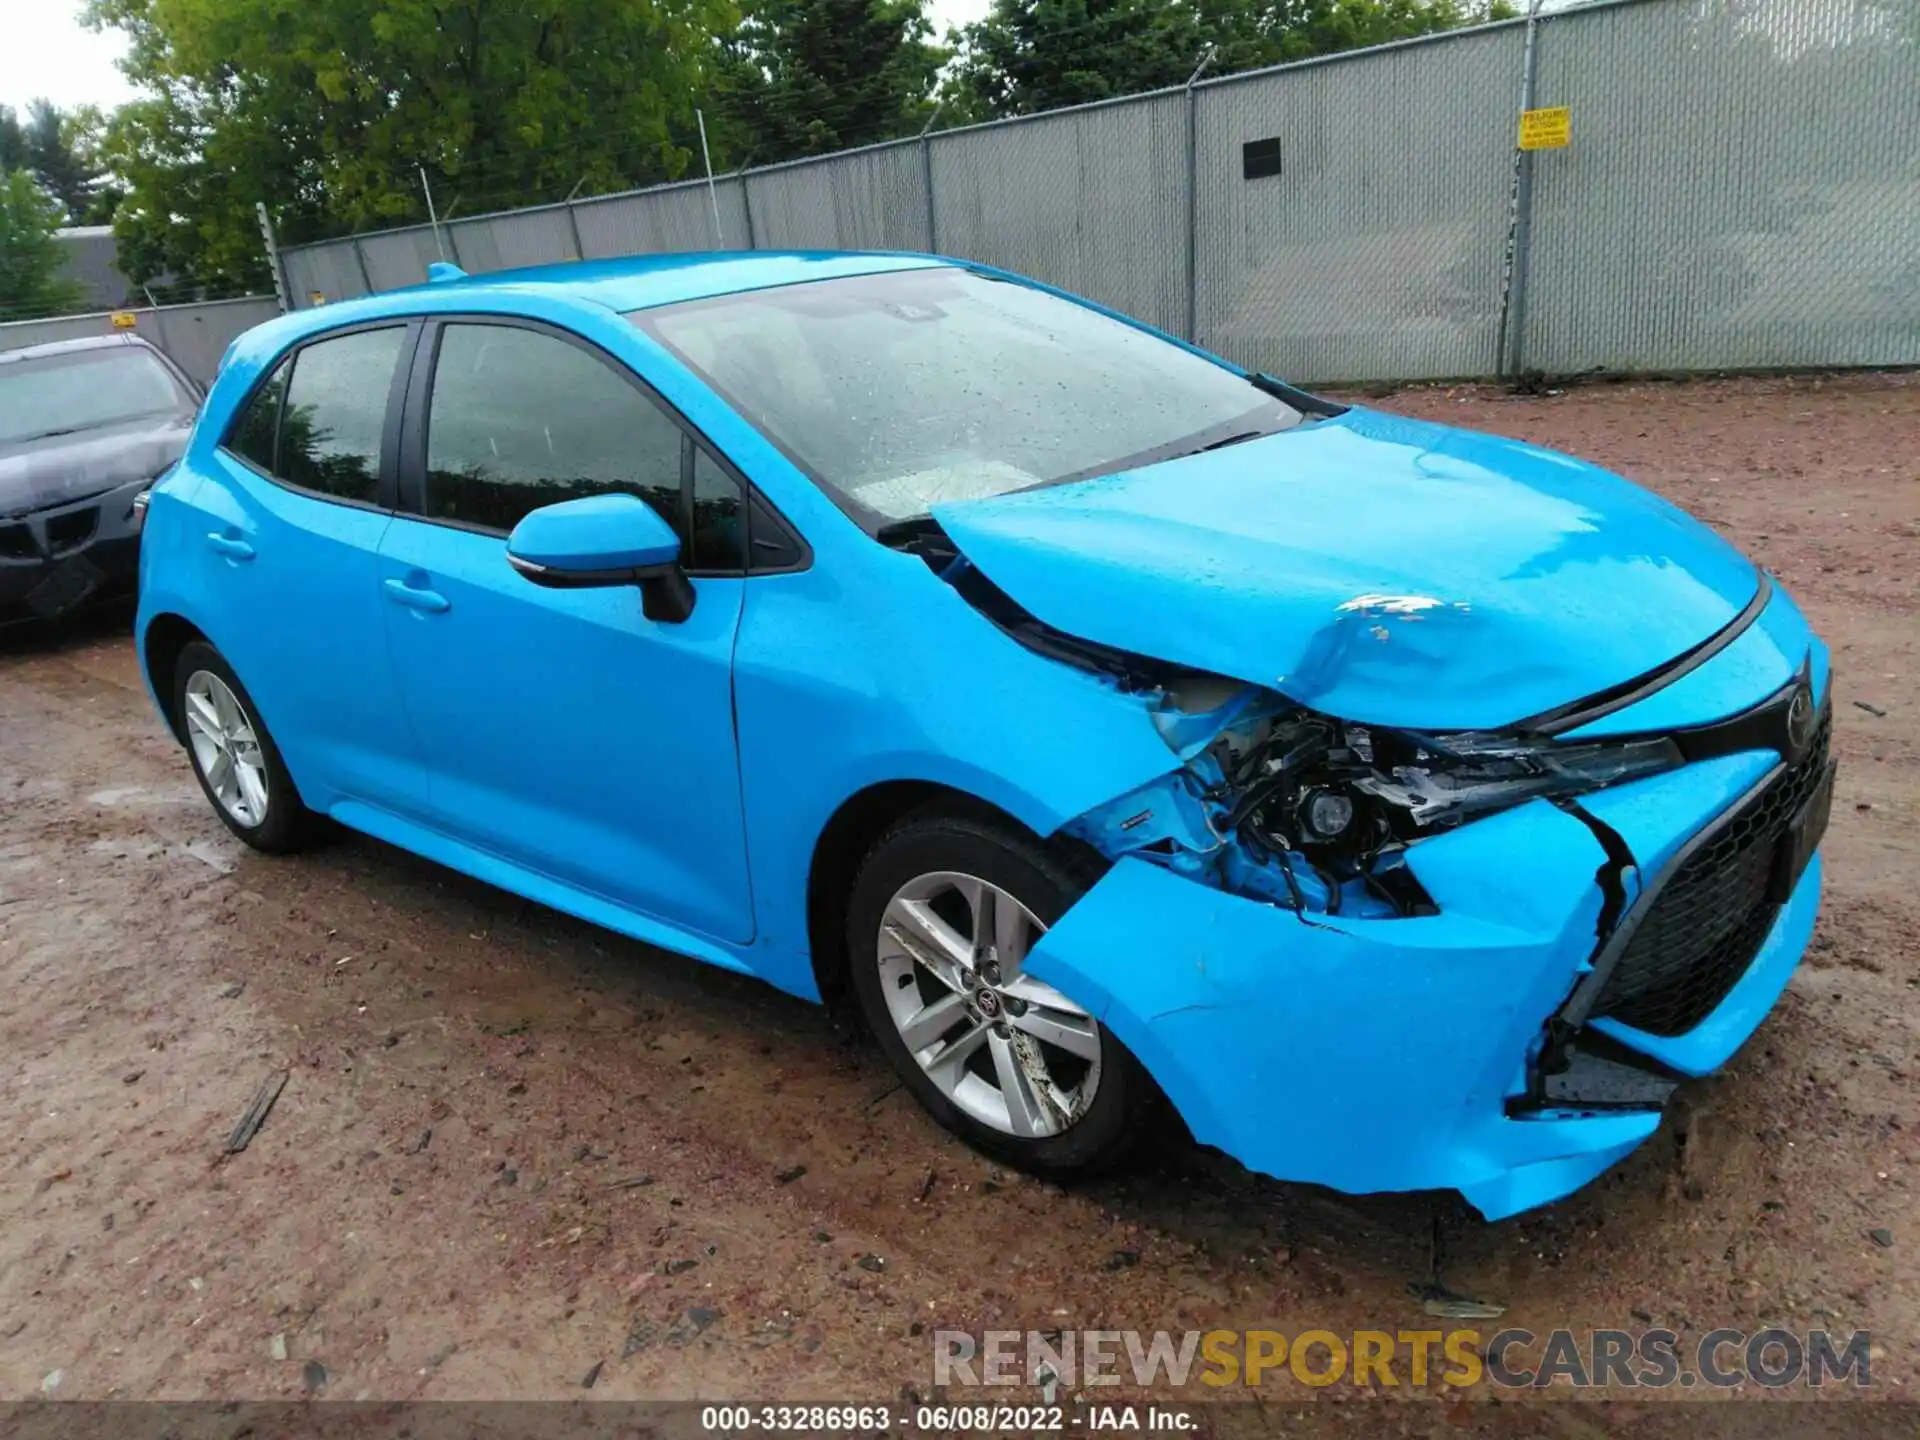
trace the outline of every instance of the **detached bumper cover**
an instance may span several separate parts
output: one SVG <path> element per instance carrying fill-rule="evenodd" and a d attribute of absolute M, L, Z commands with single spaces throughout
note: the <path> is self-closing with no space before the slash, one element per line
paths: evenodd
<path fill-rule="evenodd" d="M 1539 799 L 1419 843 L 1406 858 L 1439 914 L 1380 920 L 1298 912 L 1214 889 L 1137 858 L 1122 859 L 1035 947 L 1028 969 L 1089 1007 L 1145 1064 L 1199 1138 L 1263 1173 L 1357 1192 L 1455 1188 L 1492 1220 L 1553 1200 L 1583 1185 L 1654 1133 L 1673 1085 L 1723 1065 L 1773 1007 L 1810 937 L 1822 882 L 1819 855 L 1810 853 L 1765 906 L 1737 970 L 1726 975 L 1676 1033 L 1651 1034 L 1574 998 L 1605 995 L 1606 939 L 1644 923 L 1705 839 L 1725 832 L 1784 767 L 1776 750 L 1752 748 L 1583 797 L 1584 816 Z M 1814 679 L 1826 705 L 1824 656 Z"/>
<path fill-rule="evenodd" d="M 133 593 L 137 582 L 139 533 L 133 511 L 133 499 L 151 485 L 151 479 L 143 479 L 88 498 L 17 516 L 0 518 L 0 624 L 55 619 L 98 601 Z"/>

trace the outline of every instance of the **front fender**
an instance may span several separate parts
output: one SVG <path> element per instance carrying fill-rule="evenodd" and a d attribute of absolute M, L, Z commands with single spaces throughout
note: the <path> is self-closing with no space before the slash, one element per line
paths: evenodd
<path fill-rule="evenodd" d="M 945 786 L 993 805 L 1044 837 L 1082 813 L 1175 769 L 1182 763 L 1154 726 L 1148 699 L 1123 692 L 1095 675 L 1037 655 L 1006 636 L 912 557 L 885 550 L 863 537 L 872 554 L 841 557 L 845 570 L 878 570 L 868 581 L 885 605 L 855 605 L 827 562 L 800 574 L 757 577 L 750 587 L 735 654 L 736 727 L 758 936 L 753 968 L 772 984 L 810 998 L 817 995 L 808 943 L 808 883 L 815 846 L 832 817 L 849 798 L 879 783 L 914 780 Z"/>

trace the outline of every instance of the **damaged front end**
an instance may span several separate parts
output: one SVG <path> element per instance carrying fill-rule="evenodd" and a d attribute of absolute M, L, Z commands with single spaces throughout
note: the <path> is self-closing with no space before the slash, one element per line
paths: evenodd
<path fill-rule="evenodd" d="M 1435 905 L 1404 861 L 1408 846 L 1477 818 L 1541 797 L 1559 801 L 1683 764 L 1681 751 L 1668 739 L 1634 738 L 1578 743 L 1527 733 L 1464 732 L 1441 734 L 1349 722 L 1294 702 L 1277 691 L 1147 658 L 1064 634 L 1034 617 L 959 553 L 935 521 L 913 522 L 888 538 L 922 558 L 976 608 L 1018 642 L 1057 660 L 1077 666 L 1145 702 L 1160 734 L 1181 763 L 1168 773 L 1077 817 L 1063 829 L 1111 860 L 1135 856 L 1216 888 L 1311 915 L 1379 919 L 1434 914 Z"/>
<path fill-rule="evenodd" d="M 1584 1184 L 1651 1135 L 1675 1083 L 1720 1067 L 1771 1009 L 1807 942 L 1821 889 L 1818 847 L 1833 786 L 1825 739 L 1831 707 L 1825 653 L 1787 596 L 1766 585 L 1730 624 L 1650 673 L 1509 726 L 1428 730 L 1334 716 L 1273 689 L 1087 641 L 1040 620 L 971 563 L 933 521 L 896 538 L 1013 640 L 1079 670 L 1144 712 L 1170 753 L 1166 772 L 1065 822 L 1061 831 L 1101 852 L 1111 867 L 1030 954 L 1028 972 L 1076 999 L 1141 1060 L 1200 1140 L 1267 1174 L 1355 1191 L 1455 1188 L 1491 1219 L 1542 1203 Z"/>
<path fill-rule="evenodd" d="M 1235 893 L 1270 901 L 1303 913 L 1375 919 L 1433 914 L 1434 905 L 1403 861 L 1409 845 L 1462 824 L 1537 798 L 1563 800 L 1632 778 L 1656 774 L 1682 764 L 1679 749 L 1664 738 L 1573 744 L 1522 735 L 1463 734 L 1443 736 L 1351 723 L 1294 704 L 1274 692 L 1244 688 L 1205 709 L 1224 682 L 1194 677 L 1170 682 L 1156 697 L 1155 719 L 1184 762 L 1180 769 L 1077 819 L 1069 831 L 1111 858 L 1138 855 Z"/>

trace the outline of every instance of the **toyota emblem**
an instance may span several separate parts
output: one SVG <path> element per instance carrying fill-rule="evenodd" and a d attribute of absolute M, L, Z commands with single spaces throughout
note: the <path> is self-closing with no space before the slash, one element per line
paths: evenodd
<path fill-rule="evenodd" d="M 1811 689 L 1803 682 L 1795 690 L 1789 702 L 1786 717 L 1786 734 L 1788 745 L 1793 755 L 1799 755 L 1805 751 L 1813 736 L 1815 719 L 1815 712 Z"/>

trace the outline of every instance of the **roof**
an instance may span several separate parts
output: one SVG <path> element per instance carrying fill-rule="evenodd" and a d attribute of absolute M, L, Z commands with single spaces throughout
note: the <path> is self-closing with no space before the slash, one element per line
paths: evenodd
<path fill-rule="evenodd" d="M 432 280 L 428 283 L 290 311 L 245 332 L 229 349 L 227 359 L 263 364 L 290 344 L 326 330 L 430 310 L 459 309 L 471 298 L 511 304 L 514 297 L 537 297 L 598 306 L 617 314 L 710 297 L 824 279 L 963 264 L 943 257 L 897 252 L 792 251 L 706 252 L 656 254 L 574 262 Z"/>
<path fill-rule="evenodd" d="M 26 359 L 31 359 L 66 353 L 118 346 L 134 346 L 152 348 L 144 339 L 132 334 L 112 333 L 44 343 L 38 345 L 0 351 L 0 365 Z"/>
<path fill-rule="evenodd" d="M 622 312 L 726 294 L 842 276 L 931 267 L 954 263 L 933 256 L 895 252 L 771 251 L 728 252 L 708 251 L 646 255 L 575 262 L 473 275 L 461 279 L 429 282 L 435 291 L 448 287 L 550 291 Z"/>

